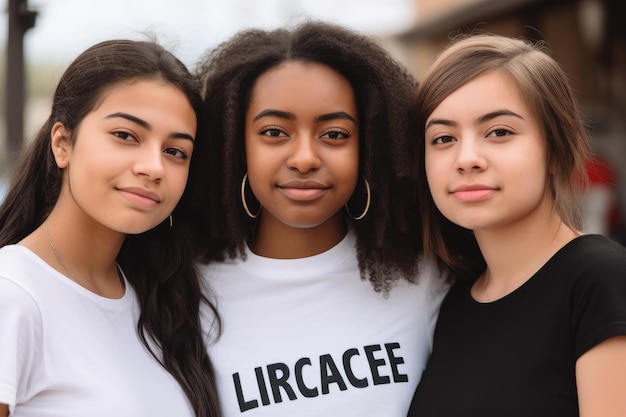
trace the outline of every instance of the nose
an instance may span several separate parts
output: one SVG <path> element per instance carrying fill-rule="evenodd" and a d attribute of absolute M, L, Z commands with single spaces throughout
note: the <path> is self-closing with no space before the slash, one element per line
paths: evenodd
<path fill-rule="evenodd" d="M 140 176 L 145 176 L 152 180 L 160 180 L 163 178 L 165 169 L 164 168 L 163 159 L 164 155 L 160 146 L 149 146 L 147 145 L 142 147 L 137 154 L 137 158 L 134 163 L 133 170 L 134 174 Z"/>
<path fill-rule="evenodd" d="M 287 160 L 287 166 L 291 169 L 297 170 L 301 173 L 305 173 L 319 169 L 321 165 L 321 160 L 318 153 L 318 142 L 310 135 L 297 137 L 293 144 L 294 146 Z"/>
<path fill-rule="evenodd" d="M 485 169 L 487 165 L 487 162 L 480 145 L 480 140 L 476 139 L 467 139 L 465 140 L 461 140 L 457 148 L 458 150 L 456 163 L 457 167 L 457 172 L 463 173 L 461 172 L 481 171 Z"/>

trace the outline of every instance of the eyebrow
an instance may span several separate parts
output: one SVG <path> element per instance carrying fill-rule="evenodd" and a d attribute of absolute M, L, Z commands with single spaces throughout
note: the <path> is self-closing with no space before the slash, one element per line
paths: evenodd
<path fill-rule="evenodd" d="M 356 124 L 356 120 L 349 114 L 345 112 L 341 111 L 340 111 L 338 112 L 337 112 L 326 114 L 320 116 L 315 119 L 316 122 L 327 121 L 339 119 L 343 119 L 351 121 Z"/>
<path fill-rule="evenodd" d="M 275 117 L 283 119 L 291 120 L 295 120 L 296 116 L 292 113 L 287 112 L 273 109 L 266 109 L 257 114 L 253 119 L 253 121 L 256 121 L 264 117 Z"/>
<path fill-rule="evenodd" d="M 524 120 L 524 118 L 520 115 L 512 111 L 505 109 L 501 109 L 503 110 L 497 110 L 493 112 L 488 113 L 482 116 L 477 119 L 477 123 L 481 123 L 501 116 L 511 116 Z"/>
<path fill-rule="evenodd" d="M 153 127 L 149 123 L 144 120 L 130 114 L 122 112 L 117 112 L 105 116 L 105 119 L 122 118 L 130 121 L 138 125 L 147 130 L 151 131 Z M 180 132 L 175 132 L 171 134 L 170 133 L 170 137 L 176 139 L 186 139 L 194 141 L 194 137 L 186 133 Z"/>
<path fill-rule="evenodd" d="M 264 117 L 276 117 L 288 120 L 295 120 L 296 118 L 295 114 L 288 112 L 272 109 L 267 109 L 262 111 L 253 118 L 253 121 L 256 121 Z M 315 122 L 319 122 L 332 120 L 341 119 L 349 120 L 356 123 L 356 119 L 346 112 L 341 111 L 335 112 L 321 115 L 315 118 Z"/>
<path fill-rule="evenodd" d="M 481 116 L 476 119 L 475 124 L 480 124 L 498 117 L 505 116 L 510 116 L 518 118 L 524 120 L 522 116 L 512 111 L 506 109 L 502 109 L 491 112 Z M 458 125 L 455 121 L 444 119 L 432 119 L 426 124 L 425 129 L 426 129 L 435 124 L 455 127 Z"/>

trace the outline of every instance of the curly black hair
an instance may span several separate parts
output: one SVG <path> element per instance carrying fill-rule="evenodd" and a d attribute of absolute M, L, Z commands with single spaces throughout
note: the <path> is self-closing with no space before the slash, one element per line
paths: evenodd
<path fill-rule="evenodd" d="M 358 222 L 347 218 L 356 234 L 358 259 L 362 279 L 369 279 L 377 291 L 388 291 L 399 275 L 413 282 L 417 281 L 417 259 L 422 254 L 421 219 L 415 200 L 415 123 L 413 117 L 416 95 L 417 83 L 405 68 L 391 57 L 389 53 L 372 38 L 336 25 L 309 20 L 291 29 L 263 30 L 251 29 L 240 32 L 205 55 L 198 64 L 197 73 L 203 84 L 203 104 L 200 115 L 198 136 L 206 135 L 211 140 L 199 141 L 191 166 L 190 183 L 197 185 L 192 194 L 195 201 L 197 244 L 202 262 L 242 256 L 245 242 L 254 229 L 254 221 L 245 214 L 240 197 L 241 182 L 246 171 L 245 138 L 245 116 L 255 82 L 261 74 L 288 61 L 322 64 L 336 71 L 349 81 L 354 90 L 360 124 L 360 173 L 371 185 L 371 207 L 366 217 Z"/>

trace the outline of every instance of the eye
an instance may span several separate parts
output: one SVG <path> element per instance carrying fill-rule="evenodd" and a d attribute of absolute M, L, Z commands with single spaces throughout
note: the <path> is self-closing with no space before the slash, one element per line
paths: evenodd
<path fill-rule="evenodd" d="M 278 137 L 285 137 L 288 135 L 280 129 L 276 127 L 267 127 L 269 128 L 265 128 L 261 129 L 260 134 L 265 135 L 263 136 Z"/>
<path fill-rule="evenodd" d="M 435 145 L 440 144 L 447 144 L 455 141 L 457 140 L 453 137 L 448 135 L 442 135 L 444 136 L 440 136 L 433 139 L 431 143 Z"/>
<path fill-rule="evenodd" d="M 189 158 L 188 157 L 187 153 L 179 149 L 175 148 L 168 148 L 163 151 L 163 152 L 167 154 L 171 155 L 176 158 L 185 159 Z"/>
<path fill-rule="evenodd" d="M 111 133 L 118 138 L 124 141 L 133 141 L 138 142 L 137 138 L 131 134 L 127 132 L 123 131 L 116 131 Z"/>
<path fill-rule="evenodd" d="M 350 137 L 350 133 L 347 131 L 337 129 L 339 130 L 332 130 L 325 133 L 321 136 L 321 138 L 326 139 L 346 139 Z"/>
<path fill-rule="evenodd" d="M 509 129 L 501 127 L 499 127 L 489 132 L 488 136 L 493 137 L 502 137 L 507 136 L 512 134 L 512 133 Z"/>

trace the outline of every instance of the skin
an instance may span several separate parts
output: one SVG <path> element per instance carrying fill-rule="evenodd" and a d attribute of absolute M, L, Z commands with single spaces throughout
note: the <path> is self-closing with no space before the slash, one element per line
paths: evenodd
<path fill-rule="evenodd" d="M 474 79 L 451 94 L 435 109 L 426 121 L 426 170 L 432 197 L 442 214 L 458 225 L 473 230 L 488 265 L 486 273 L 473 287 L 473 294 L 478 301 L 492 301 L 509 293 L 518 287 L 543 265 L 558 249 L 576 236 L 575 232 L 565 226 L 554 211 L 546 178 L 546 159 L 543 135 L 534 115 L 520 95 L 516 85 L 503 74 L 492 72 Z"/>
<path fill-rule="evenodd" d="M 47 220 L 50 237 L 65 266 L 57 259 L 49 243 L 44 227 L 45 223 L 19 243 L 27 247 L 58 271 L 94 293 L 111 298 L 121 298 L 119 279 L 115 267 L 115 260 L 126 235 L 144 232 L 158 225 L 168 217 L 178 202 L 185 188 L 196 129 L 195 114 L 185 95 L 177 88 L 162 81 L 141 80 L 130 83 L 118 83 L 106 90 L 97 107 L 87 114 L 74 133 L 76 139 L 73 146 L 69 140 L 71 133 L 60 123 L 54 124 L 51 135 L 51 145 L 57 165 L 64 169 L 63 182 L 58 201 Z"/>
<path fill-rule="evenodd" d="M 330 68 L 319 64 L 296 62 L 288 62 L 263 73 L 255 82 L 246 116 L 245 142 L 249 183 L 255 196 L 263 207 L 258 222 L 257 234 L 249 243 L 252 250 L 259 255 L 274 258 L 297 258 L 314 255 L 326 251 L 341 241 L 347 232 L 342 208 L 354 191 L 358 177 L 358 147 L 359 141 L 357 111 L 353 89 L 347 80 Z"/>
<path fill-rule="evenodd" d="M 473 230 L 487 264 L 487 269 L 472 288 L 472 295 L 478 302 L 490 302 L 509 294 L 525 282 L 561 248 L 581 233 L 567 227 L 552 208 L 553 202 L 547 184 L 546 148 L 543 133 L 533 112 L 526 105 L 515 83 L 505 75 L 496 71 L 475 78 L 451 94 L 435 109 L 426 121 L 426 172 L 433 199 L 443 215 L 460 226 Z M 575 365 L 581 417 L 624 416 L 626 412 L 626 336 L 612 337 L 597 345 L 581 356 Z"/>

